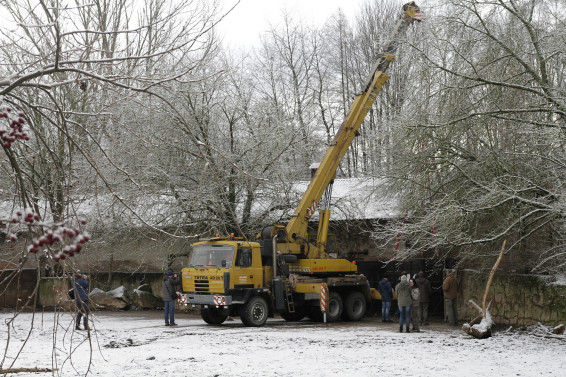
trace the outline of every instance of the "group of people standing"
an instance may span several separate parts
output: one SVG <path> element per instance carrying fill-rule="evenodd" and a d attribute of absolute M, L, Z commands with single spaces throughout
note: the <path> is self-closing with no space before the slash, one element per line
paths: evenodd
<path fill-rule="evenodd" d="M 425 277 L 422 271 L 412 277 L 407 272 L 402 272 L 398 283 L 394 289 L 387 275 L 379 282 L 378 289 L 381 295 L 382 303 L 382 322 L 393 322 L 390 317 L 391 304 L 393 300 L 393 291 L 395 291 L 397 297 L 399 320 L 399 332 L 403 332 L 403 326 L 407 332 L 420 332 L 420 326 L 428 326 L 428 315 L 429 305 L 432 289 L 430 281 Z M 446 311 L 449 324 L 454 326 L 457 322 L 457 307 L 456 303 L 458 284 L 455 275 L 454 270 L 449 270 L 448 275 L 443 284 L 443 288 L 446 306 Z M 413 327 L 410 326 L 412 322 Z"/>
<path fill-rule="evenodd" d="M 414 332 L 420 332 L 420 325 L 428 326 L 428 309 L 432 289 L 430 281 L 426 279 L 422 271 L 410 278 L 410 274 L 403 272 L 398 283 L 395 288 L 398 303 L 399 323 L 399 332 L 403 332 L 404 325 L 407 333 Z M 85 330 L 89 330 L 88 322 L 89 308 L 89 299 L 88 294 L 89 284 L 86 276 L 77 271 L 73 280 L 73 288 L 75 292 L 75 300 L 77 308 L 77 315 L 75 325 L 76 330 L 80 330 L 81 318 Z M 176 289 L 180 282 L 177 275 L 170 268 L 164 276 L 162 284 L 162 295 L 164 303 L 164 317 L 166 326 L 176 326 L 174 318 Z M 443 288 L 446 310 L 446 316 L 450 325 L 456 325 L 458 320 L 457 305 L 458 282 L 455 276 L 455 270 L 448 270 L 446 278 L 443 283 Z M 381 295 L 382 307 L 382 322 L 393 322 L 390 317 L 391 306 L 393 299 L 393 287 L 387 275 L 379 282 L 378 289 Z M 412 322 L 413 328 L 409 328 Z"/>

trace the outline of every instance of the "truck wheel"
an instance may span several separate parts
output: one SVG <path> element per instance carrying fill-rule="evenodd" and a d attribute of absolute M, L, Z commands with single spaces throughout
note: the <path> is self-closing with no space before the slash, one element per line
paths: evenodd
<path fill-rule="evenodd" d="M 288 312 L 284 312 L 280 314 L 282 318 L 286 321 L 291 321 L 291 322 L 295 321 L 299 321 L 303 319 L 307 314 L 305 309 L 303 308 L 295 308 L 295 312 L 291 313 Z"/>
<path fill-rule="evenodd" d="M 344 308 L 344 319 L 352 321 L 358 321 L 362 319 L 365 314 L 366 310 L 366 301 L 364 296 L 361 292 L 357 291 L 352 291 L 347 297 L 345 301 Z"/>
<path fill-rule="evenodd" d="M 201 308 L 201 316 L 204 321 L 208 324 L 214 325 L 218 325 L 221 324 L 227 319 L 228 315 L 222 314 L 221 310 L 219 310 L 215 308 Z"/>
<path fill-rule="evenodd" d="M 243 324 L 249 327 L 259 327 L 264 325 L 268 317 L 268 307 L 265 299 L 259 296 L 252 296 L 246 304 L 240 316 Z"/>
<path fill-rule="evenodd" d="M 343 302 L 341 296 L 336 292 L 330 292 L 327 308 L 326 315 L 327 313 L 327 322 L 334 322 L 340 319 L 343 311 Z"/>

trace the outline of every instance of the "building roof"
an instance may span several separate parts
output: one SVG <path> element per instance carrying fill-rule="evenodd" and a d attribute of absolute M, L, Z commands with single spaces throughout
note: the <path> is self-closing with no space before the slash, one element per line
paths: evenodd
<path fill-rule="evenodd" d="M 357 220 L 380 219 L 390 219 L 402 216 L 399 209 L 399 200 L 398 195 L 388 193 L 383 179 L 375 178 L 354 178 L 350 179 L 335 179 L 333 186 L 331 204 L 332 220 Z M 294 187 L 299 197 L 306 191 L 309 182 L 307 181 L 297 183 Z"/>
<path fill-rule="evenodd" d="M 75 201 L 73 206 L 78 218 L 87 220 L 91 225 L 101 222 L 109 224 L 116 220 L 120 223 L 135 226 L 141 226 L 142 222 L 139 218 L 133 215 L 131 210 L 135 211 L 144 221 L 151 225 L 160 227 L 165 226 L 177 225 L 179 208 L 177 199 L 170 194 L 140 195 L 127 202 L 129 209 L 120 204 L 116 197 L 108 194 Z M 375 178 L 354 178 L 352 179 L 338 179 L 334 180 L 331 204 L 332 220 L 349 220 L 390 219 L 400 217 L 398 195 L 388 193 L 383 179 Z M 293 213 L 303 194 L 306 190 L 310 181 L 300 181 L 291 185 L 290 190 L 274 199 L 272 192 L 269 197 L 258 194 L 251 213 L 256 214 L 269 213 L 276 219 L 288 219 Z M 0 205 L 0 219 L 10 221 L 16 209 L 11 201 L 2 201 Z M 43 218 L 49 218 L 49 205 L 40 203 L 43 212 L 39 215 Z M 18 232 L 18 228 L 5 223 L 9 227 L 11 232 Z M 286 208 L 290 209 L 273 211 L 270 208 Z"/>

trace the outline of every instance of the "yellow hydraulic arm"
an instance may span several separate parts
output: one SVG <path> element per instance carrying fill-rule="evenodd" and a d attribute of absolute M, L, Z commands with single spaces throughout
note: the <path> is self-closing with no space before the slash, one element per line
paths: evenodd
<path fill-rule="evenodd" d="M 367 80 L 360 94 L 356 95 L 347 115 L 325 155 L 300 202 L 285 229 L 285 239 L 284 244 L 278 244 L 278 250 L 285 253 L 298 254 L 302 253 L 308 258 L 325 258 L 329 257 L 325 251 L 330 209 L 324 209 L 321 213 L 317 244 L 313 245 L 308 244 L 306 240 L 308 222 L 326 189 L 333 181 L 341 160 L 350 146 L 365 117 L 375 100 L 383 85 L 389 77 L 385 73 L 391 61 L 393 61 L 399 38 L 413 22 L 422 20 L 422 15 L 419 8 L 413 1 L 404 5 L 402 14 L 383 53 L 377 59 Z M 276 230 L 281 230 L 283 226 L 275 226 Z"/>

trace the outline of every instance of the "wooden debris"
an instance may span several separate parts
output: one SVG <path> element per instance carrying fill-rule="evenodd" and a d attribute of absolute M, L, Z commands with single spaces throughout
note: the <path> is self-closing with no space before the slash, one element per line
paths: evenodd
<path fill-rule="evenodd" d="M 489 307 L 491 304 L 486 305 L 487 297 L 494 275 L 504 255 L 506 240 L 503 243 L 499 256 L 490 273 L 484 293 L 481 307 L 472 300 L 469 300 L 470 305 L 477 309 L 480 315 L 469 323 L 465 323 L 462 328 L 463 331 L 472 336 L 479 339 L 483 339 L 491 337 L 492 333 L 491 329 L 494 323 L 489 312 Z"/>
<path fill-rule="evenodd" d="M 557 326 L 553 328 L 546 326 L 538 322 L 538 324 L 527 327 L 526 330 L 531 335 L 539 337 L 547 338 L 558 339 L 566 341 L 566 337 L 564 335 L 565 326 L 562 324 Z"/>
<path fill-rule="evenodd" d="M 48 373 L 52 372 L 57 371 L 57 369 L 41 368 L 11 368 L 7 369 L 0 369 L 0 375 L 4 374 L 19 373 Z"/>

